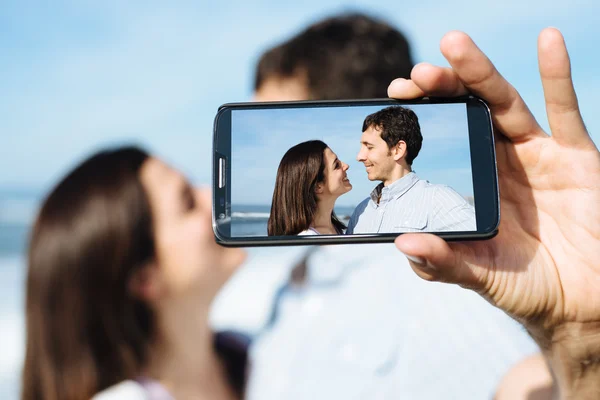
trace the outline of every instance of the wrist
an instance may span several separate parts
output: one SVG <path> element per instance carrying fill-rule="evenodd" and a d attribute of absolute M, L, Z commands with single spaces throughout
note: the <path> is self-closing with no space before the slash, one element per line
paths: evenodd
<path fill-rule="evenodd" d="M 528 331 L 540 347 L 547 361 L 559 390 L 561 399 L 577 399 L 600 398 L 600 320 L 591 322 L 574 322 L 564 323 L 550 329 L 542 329 L 538 327 L 527 327 Z"/>

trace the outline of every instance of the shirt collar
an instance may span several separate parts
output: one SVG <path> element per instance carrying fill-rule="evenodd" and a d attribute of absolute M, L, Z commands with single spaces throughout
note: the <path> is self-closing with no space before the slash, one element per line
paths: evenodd
<path fill-rule="evenodd" d="M 373 189 L 370 196 L 374 203 L 377 204 L 379 199 L 379 204 L 384 203 L 387 201 L 400 197 L 420 180 L 414 172 L 409 172 L 408 174 L 397 180 L 385 187 L 382 182 Z"/>

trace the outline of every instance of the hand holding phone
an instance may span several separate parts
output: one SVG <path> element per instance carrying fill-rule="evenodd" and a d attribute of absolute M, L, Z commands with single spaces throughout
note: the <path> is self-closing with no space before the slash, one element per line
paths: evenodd
<path fill-rule="evenodd" d="M 497 179 L 493 134 L 489 110 L 484 102 L 474 96 L 450 99 L 423 99 L 406 102 L 388 99 L 380 100 L 228 104 L 221 107 L 215 119 L 213 174 L 213 225 L 217 241 L 222 244 L 236 246 L 323 244 L 370 242 L 391 242 L 401 232 L 431 232 L 449 240 L 468 240 L 488 238 L 496 235 L 499 218 Z"/>
<path fill-rule="evenodd" d="M 445 34 L 440 47 L 451 68 L 422 63 L 412 70 L 412 80 L 397 79 L 388 88 L 389 95 L 405 99 L 427 95 L 428 91 L 440 95 L 472 92 L 489 101 L 497 132 L 498 167 L 502 206 L 502 229 L 493 240 L 476 243 L 449 244 L 432 235 L 402 235 L 395 240 L 396 246 L 409 257 L 413 271 L 426 280 L 457 284 L 474 291 L 521 323 L 542 349 L 555 381 L 558 398 L 588 398 L 598 394 L 600 379 L 600 299 L 597 292 L 600 282 L 600 212 L 600 154 L 582 118 L 571 75 L 571 65 L 564 38 L 556 28 L 546 28 L 538 38 L 538 62 L 550 131 L 542 128 L 516 89 L 507 81 L 467 34 L 455 31 Z"/>

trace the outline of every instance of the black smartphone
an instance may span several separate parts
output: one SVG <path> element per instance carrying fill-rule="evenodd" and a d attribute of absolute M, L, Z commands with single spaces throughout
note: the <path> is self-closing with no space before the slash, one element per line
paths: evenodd
<path fill-rule="evenodd" d="M 264 246 L 391 242 L 400 234 L 408 232 L 430 232 L 448 240 L 475 240 L 491 238 L 497 234 L 500 217 L 494 137 L 489 108 L 483 100 L 473 96 L 453 98 L 424 98 L 408 101 L 389 99 L 224 104 L 218 109 L 214 124 L 213 159 L 213 228 L 217 242 L 226 246 Z"/>

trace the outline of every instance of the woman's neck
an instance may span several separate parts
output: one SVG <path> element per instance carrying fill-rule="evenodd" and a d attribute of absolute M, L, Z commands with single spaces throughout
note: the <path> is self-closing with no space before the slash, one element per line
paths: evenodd
<path fill-rule="evenodd" d="M 312 222 L 312 226 L 321 234 L 336 234 L 338 233 L 335 227 L 332 222 L 331 218 L 336 198 L 332 199 L 321 199 L 318 201 L 317 210 Z"/>
<path fill-rule="evenodd" d="M 195 306 L 178 304 L 163 305 L 158 313 L 162 317 L 157 321 L 159 334 L 151 352 L 148 368 L 145 372 L 148 377 L 158 381 L 177 399 L 222 399 L 231 400 L 236 398 L 233 389 L 228 383 L 225 368 L 215 350 L 212 332 L 208 323 L 208 307 L 204 310 L 199 308 L 196 302 Z"/>

